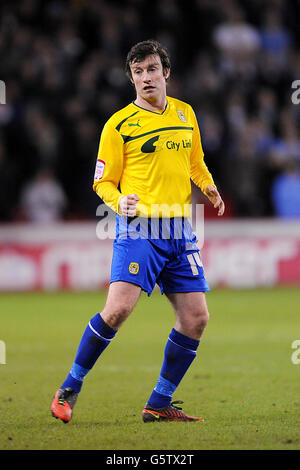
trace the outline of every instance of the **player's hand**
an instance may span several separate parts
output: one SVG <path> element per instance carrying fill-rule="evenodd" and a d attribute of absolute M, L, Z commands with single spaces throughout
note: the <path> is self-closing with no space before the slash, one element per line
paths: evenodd
<path fill-rule="evenodd" d="M 119 201 L 119 214 L 122 215 L 130 217 L 134 217 L 136 214 L 137 210 L 136 206 L 138 201 L 139 201 L 139 197 L 135 194 L 132 194 L 121 197 Z"/>
<path fill-rule="evenodd" d="M 225 209 L 225 205 L 218 191 L 214 186 L 210 185 L 208 185 L 205 189 L 206 194 L 210 201 L 214 206 L 214 208 L 218 209 L 218 216 L 222 216 L 224 213 Z"/>

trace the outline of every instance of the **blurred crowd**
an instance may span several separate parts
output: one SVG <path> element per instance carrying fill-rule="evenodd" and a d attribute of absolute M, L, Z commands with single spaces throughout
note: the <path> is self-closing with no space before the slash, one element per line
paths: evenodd
<path fill-rule="evenodd" d="M 134 99 L 134 90 L 124 73 L 125 58 L 130 47 L 139 41 L 155 37 L 169 50 L 172 66 L 168 94 L 188 102 L 193 106 L 199 122 L 206 162 L 225 200 L 229 217 L 300 217 L 300 105 L 292 102 L 293 82 L 300 79 L 300 0 L 266 0 L 119 0 L 28 0 L 16 1 L 2 0 L 0 7 L 0 78 L 6 84 L 6 105 L 0 105 L 0 221 L 32 220 L 41 222 L 63 219 L 93 219 L 100 201 L 91 188 L 100 134 L 105 121 L 116 111 Z M 203 201 L 200 190 L 193 187 L 194 201 Z"/>

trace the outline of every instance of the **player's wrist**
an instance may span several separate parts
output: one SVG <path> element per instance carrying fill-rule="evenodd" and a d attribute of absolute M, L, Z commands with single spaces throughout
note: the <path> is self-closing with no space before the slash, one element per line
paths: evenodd
<path fill-rule="evenodd" d="M 118 215 L 122 215 L 122 205 L 121 201 L 125 196 L 121 194 L 120 195 L 118 198 L 117 205 L 117 211 Z"/>

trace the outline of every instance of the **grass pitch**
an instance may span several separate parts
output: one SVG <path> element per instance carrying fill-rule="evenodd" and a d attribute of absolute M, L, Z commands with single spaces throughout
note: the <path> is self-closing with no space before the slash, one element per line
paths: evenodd
<path fill-rule="evenodd" d="M 300 337 L 299 319 L 300 291 L 299 287 L 246 291 L 214 290 L 207 295 L 211 318 L 200 345 L 197 357 L 173 397 L 184 401 L 184 411 L 205 418 L 204 423 L 142 423 L 141 411 L 155 384 L 160 370 L 166 339 L 174 323 L 172 310 L 166 298 L 155 291 L 150 298 L 143 294 L 135 310 L 87 377 L 75 408 L 72 421 L 66 425 L 50 416 L 50 406 L 54 392 L 60 385 L 72 364 L 81 335 L 89 320 L 104 304 L 106 293 L 10 294 L 0 296 L 0 339 L 6 343 L 6 364 L 0 366 L 0 450 L 29 450 L 145 450 L 258 449 L 300 449 L 300 402 L 299 389 L 300 366 L 292 363 L 292 342 Z"/>

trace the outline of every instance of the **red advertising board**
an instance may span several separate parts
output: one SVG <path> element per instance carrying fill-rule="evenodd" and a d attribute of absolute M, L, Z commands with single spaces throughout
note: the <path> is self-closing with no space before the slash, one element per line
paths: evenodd
<path fill-rule="evenodd" d="M 100 289 L 107 286 L 109 282 L 113 240 L 109 238 L 97 238 L 96 223 L 66 223 L 48 227 L 26 225 L 6 226 L 0 227 L 0 291 L 55 290 L 65 289 L 76 290 L 91 290 Z M 272 286 L 280 284 L 300 284 L 300 223 L 264 222 L 242 222 L 206 222 L 205 227 L 205 236 L 201 253 L 207 280 L 211 286 L 226 286 L 234 288 L 249 288 L 263 286 Z"/>

